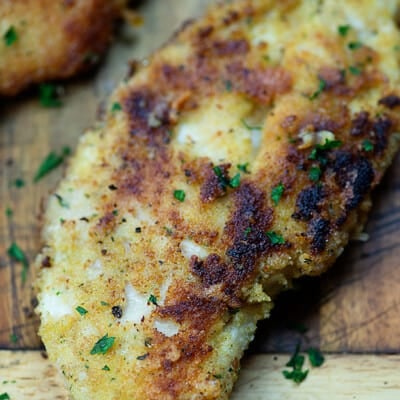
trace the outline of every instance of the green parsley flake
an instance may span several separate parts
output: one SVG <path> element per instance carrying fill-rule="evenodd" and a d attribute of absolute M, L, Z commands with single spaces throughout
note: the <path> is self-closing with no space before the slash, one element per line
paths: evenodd
<path fill-rule="evenodd" d="M 0 395 L 0 400 L 10 400 L 10 398 L 8 394 L 9 393 L 3 393 L 1 394 Z"/>
<path fill-rule="evenodd" d="M 112 212 L 112 213 L 114 216 L 118 216 L 118 212 L 119 213 L 117 209 L 114 209 Z"/>
<path fill-rule="evenodd" d="M 174 190 L 173 194 L 174 198 L 181 202 L 183 202 L 185 199 L 186 195 L 184 191 L 182 190 Z"/>
<path fill-rule="evenodd" d="M 327 162 L 327 160 L 324 153 L 329 150 L 340 147 L 343 143 L 339 140 L 332 140 L 326 139 L 325 144 L 321 145 L 322 144 L 317 144 L 313 149 L 310 154 L 308 158 L 311 160 L 316 160 L 320 162 L 321 164 L 325 165 Z"/>
<path fill-rule="evenodd" d="M 337 31 L 338 29 L 338 34 L 343 37 L 345 37 L 348 33 L 351 28 L 351 26 L 349 25 L 340 25 L 339 27 L 338 25 Z"/>
<path fill-rule="evenodd" d="M 351 50 L 356 50 L 362 47 L 364 45 L 361 42 L 357 41 L 353 42 L 348 43 L 348 48 Z"/>
<path fill-rule="evenodd" d="M 275 186 L 272 190 L 271 194 L 271 198 L 275 206 L 278 205 L 279 202 L 284 192 L 285 188 L 283 184 L 281 182 L 279 185 Z"/>
<path fill-rule="evenodd" d="M 298 384 L 301 383 L 307 376 L 309 371 L 307 370 L 303 371 L 302 369 L 304 364 L 305 357 L 299 354 L 300 345 L 299 343 L 296 347 L 295 351 L 288 363 L 285 365 L 288 367 L 292 367 L 292 371 L 286 371 L 288 370 L 281 371 L 286 379 L 294 380 L 293 381 Z"/>
<path fill-rule="evenodd" d="M 157 306 L 158 305 L 156 296 L 155 296 L 152 294 L 151 293 L 148 299 L 148 303 L 149 302 Z"/>
<path fill-rule="evenodd" d="M 6 46 L 8 47 L 15 43 L 18 39 L 18 36 L 16 31 L 14 27 L 12 26 L 4 33 L 3 38 Z"/>
<path fill-rule="evenodd" d="M 7 207 L 5 211 L 5 215 L 10 218 L 13 216 L 13 210 L 9 207 Z"/>
<path fill-rule="evenodd" d="M 104 301 L 100 301 L 100 304 L 103 306 L 109 306 L 109 303 Z"/>
<path fill-rule="evenodd" d="M 25 254 L 19 246 L 14 242 L 13 242 L 7 251 L 9 256 L 14 260 L 21 263 L 23 267 L 22 269 L 21 276 L 22 283 L 25 283 L 26 281 L 27 272 L 29 267 L 29 263 L 27 258 Z"/>
<path fill-rule="evenodd" d="M 105 366 L 101 369 L 105 371 L 110 371 L 110 369 L 108 365 L 103 365 Z"/>
<path fill-rule="evenodd" d="M 281 245 L 285 244 L 285 241 L 283 237 L 275 232 L 276 231 L 269 231 L 265 233 L 270 240 L 272 245 Z"/>
<path fill-rule="evenodd" d="M 49 83 L 46 83 L 39 85 L 39 92 L 40 102 L 43 107 L 52 108 L 60 107 L 62 104 L 58 97 L 58 88 L 56 85 Z"/>
<path fill-rule="evenodd" d="M 319 83 L 318 88 L 309 98 L 310 100 L 314 100 L 323 92 L 326 87 L 326 81 L 323 79 L 319 77 Z"/>
<path fill-rule="evenodd" d="M 229 182 L 229 186 L 232 188 L 236 188 L 240 186 L 240 174 L 236 174 Z"/>
<path fill-rule="evenodd" d="M 14 344 L 18 342 L 19 338 L 18 337 L 15 333 L 11 333 L 10 336 L 10 342 Z"/>
<path fill-rule="evenodd" d="M 108 337 L 108 334 L 107 334 L 98 340 L 92 349 L 90 353 L 91 354 L 93 355 L 98 354 L 104 354 L 113 346 L 115 339 L 115 337 Z"/>
<path fill-rule="evenodd" d="M 122 107 L 120 103 L 116 102 L 115 101 L 112 105 L 111 110 L 112 113 L 114 113 L 118 111 L 121 111 L 122 109 Z"/>
<path fill-rule="evenodd" d="M 348 68 L 350 73 L 357 76 L 360 75 L 361 75 L 362 71 L 361 68 L 360 68 L 356 66 L 351 66 Z"/>
<path fill-rule="evenodd" d="M 88 313 L 88 311 L 84 308 L 82 306 L 78 306 L 77 308 L 76 306 L 76 310 L 79 314 L 83 316 L 84 315 Z"/>
<path fill-rule="evenodd" d="M 46 175 L 59 166 L 71 152 L 70 147 L 64 147 L 60 154 L 55 153 L 54 151 L 50 152 L 40 165 L 34 177 L 34 182 L 38 182 L 41 179 Z"/>
<path fill-rule="evenodd" d="M 225 83 L 225 88 L 227 92 L 231 92 L 232 90 L 232 86 L 233 88 L 232 82 L 230 80 L 226 80 Z"/>
<path fill-rule="evenodd" d="M 252 126 L 248 124 L 244 118 L 243 118 L 239 120 L 241 121 L 241 122 L 246 129 L 251 130 L 261 130 L 262 128 L 262 126 Z"/>
<path fill-rule="evenodd" d="M 314 367 L 319 367 L 323 364 L 325 359 L 321 352 L 317 349 L 315 348 L 311 348 L 307 350 L 307 351 L 311 365 Z"/>
<path fill-rule="evenodd" d="M 250 233 L 252 229 L 250 228 L 252 227 L 247 227 L 244 231 L 244 236 L 247 237 Z"/>
<path fill-rule="evenodd" d="M 370 140 L 366 139 L 362 142 L 362 147 L 364 151 L 369 152 L 373 151 L 374 149 L 374 145 Z"/>
<path fill-rule="evenodd" d="M 250 172 L 248 169 L 249 165 L 249 162 L 242 164 L 238 164 L 237 167 L 238 170 L 243 172 L 247 174 L 251 173 Z"/>
<path fill-rule="evenodd" d="M 322 173 L 320 168 L 316 166 L 314 166 L 310 168 L 309 173 L 309 179 L 314 182 L 317 182 L 320 178 Z"/>
<path fill-rule="evenodd" d="M 21 178 L 16 178 L 14 182 L 14 186 L 17 188 L 21 188 L 25 186 L 25 181 Z"/>
<path fill-rule="evenodd" d="M 65 208 L 69 208 L 69 203 L 64 200 L 63 197 L 56 193 L 53 195 L 56 197 L 58 202 L 61 207 Z"/>

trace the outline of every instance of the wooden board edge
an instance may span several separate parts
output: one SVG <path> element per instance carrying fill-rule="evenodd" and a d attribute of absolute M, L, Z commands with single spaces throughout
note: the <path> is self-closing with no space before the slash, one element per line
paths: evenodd
<path fill-rule="evenodd" d="M 283 378 L 282 372 L 290 356 L 286 354 L 266 354 L 247 357 L 243 363 L 240 377 L 232 396 L 232 400 L 272 400 L 285 399 L 304 400 L 309 399 L 324 400 L 328 398 L 332 400 L 347 399 L 367 400 L 377 399 L 392 400 L 397 399 L 400 392 L 400 382 L 398 378 L 398 370 L 400 366 L 400 355 L 343 355 L 333 354 L 327 355 L 325 363 L 320 368 L 311 368 L 308 363 L 306 367 L 310 369 L 307 379 L 299 386 Z M 60 373 L 45 356 L 43 352 L 37 351 L 15 351 L 1 350 L 0 355 L 0 394 L 7 393 L 11 400 L 23 400 L 27 399 L 44 400 L 69 400 L 68 393 L 64 385 L 63 379 Z"/>

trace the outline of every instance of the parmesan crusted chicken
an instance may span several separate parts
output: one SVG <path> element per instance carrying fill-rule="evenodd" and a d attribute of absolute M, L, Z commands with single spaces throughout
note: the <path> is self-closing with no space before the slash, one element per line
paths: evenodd
<path fill-rule="evenodd" d="M 121 0 L 0 0 L 0 95 L 6 96 L 13 95 L 32 84 L 55 79 L 66 78 L 90 67 L 98 60 L 100 55 L 104 52 L 112 37 L 113 23 L 118 15 L 122 4 Z"/>
<path fill-rule="evenodd" d="M 188 24 L 114 92 L 102 127 L 85 132 L 62 182 L 48 201 L 43 232 L 44 247 L 37 260 L 40 332 L 50 357 L 61 370 L 75 399 L 108 400 L 227 399 L 237 378 L 240 358 L 254 335 L 257 321 L 268 316 L 275 296 L 302 275 L 319 275 L 335 262 L 352 236 L 361 232 L 371 205 L 370 192 L 379 182 L 399 146 L 399 57 L 400 37 L 396 22 L 398 0 L 303 0 L 237 0 L 214 6 L 204 18 Z"/>

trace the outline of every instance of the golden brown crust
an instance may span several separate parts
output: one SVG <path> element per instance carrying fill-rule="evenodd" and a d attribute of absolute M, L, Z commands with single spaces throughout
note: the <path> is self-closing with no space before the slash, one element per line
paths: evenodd
<path fill-rule="evenodd" d="M 103 54 L 112 39 L 114 22 L 120 13 L 120 1 L 116 0 L 17 0 L 15 1 L 2 1 L 0 5 L 0 17 L 2 24 L 0 51 L 0 95 L 7 96 L 14 95 L 32 84 L 59 79 L 68 78 L 93 66 Z M 4 36 L 11 27 L 17 35 L 16 41 L 9 45 L 5 45 Z"/>
<path fill-rule="evenodd" d="M 370 206 L 370 191 L 377 185 L 399 146 L 398 87 L 399 77 L 397 55 L 380 51 L 393 46 L 400 38 L 391 13 L 374 0 L 354 1 L 326 0 L 310 20 L 310 1 L 240 0 L 229 5 L 215 7 L 205 18 L 186 27 L 113 95 L 112 102 L 119 102 L 121 110 L 108 113 L 104 129 L 86 134 L 69 171 L 58 191 L 72 206 L 65 211 L 51 198 L 44 233 L 47 245 L 42 256 L 49 256 L 52 267 L 44 269 L 39 280 L 42 321 L 41 333 L 51 355 L 61 364 L 77 398 L 85 398 L 85 389 L 98 398 L 155 399 L 225 399 L 229 394 L 238 371 L 238 362 L 255 329 L 256 321 L 267 314 L 273 297 L 299 275 L 319 275 L 337 259 L 352 234 L 361 230 Z M 379 18 L 367 24 L 385 24 L 392 34 L 348 47 L 365 32 L 352 32 L 347 40 L 338 33 L 337 26 L 343 24 L 345 6 L 358 14 L 372 8 Z M 83 321 L 69 311 L 62 321 L 49 305 L 48 297 L 56 284 L 63 287 L 64 301 L 84 302 L 90 310 Z M 91 343 L 107 332 L 117 339 L 112 349 L 100 361 L 89 356 Z M 145 302 L 153 294 L 139 319 L 123 320 L 129 314 L 132 300 Z M 100 390 L 101 362 L 107 362 L 116 377 Z M 89 341 L 71 349 L 71 344 L 82 332 L 95 330 Z M 114 306 L 121 306 L 123 318 L 112 319 Z M 101 266 L 103 270 L 94 283 L 89 277 Z M 97 305 L 103 299 L 109 304 L 106 312 Z M 85 379 L 81 383 L 78 372 L 84 370 Z M 274 51 L 283 43 L 284 51 Z"/>

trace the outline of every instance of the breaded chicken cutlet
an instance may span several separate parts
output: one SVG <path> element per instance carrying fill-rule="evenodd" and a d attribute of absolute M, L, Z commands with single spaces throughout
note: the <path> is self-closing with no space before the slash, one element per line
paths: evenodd
<path fill-rule="evenodd" d="M 70 77 L 93 66 L 104 52 L 112 39 L 114 21 L 120 14 L 123 2 L 119 0 L 1 0 L 0 5 L 0 96 L 9 96 L 14 95 L 32 84 Z"/>
<path fill-rule="evenodd" d="M 137 73 L 114 92 L 103 127 L 86 132 L 62 182 L 48 201 L 43 230 L 44 247 L 37 260 L 40 333 L 50 357 L 61 370 L 75 399 L 119 400 L 170 399 L 228 399 L 237 376 L 242 355 L 254 335 L 257 321 L 268 316 L 275 296 L 299 276 L 320 274 L 335 262 L 352 236 L 362 231 L 371 204 L 370 193 L 382 177 L 399 147 L 399 32 L 395 19 L 399 1 L 359 0 L 275 0 L 240 0 L 213 7 L 205 17 L 186 26 L 138 69 Z"/>

